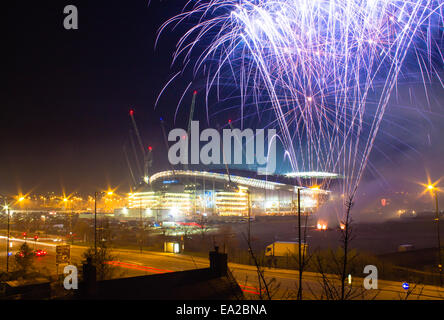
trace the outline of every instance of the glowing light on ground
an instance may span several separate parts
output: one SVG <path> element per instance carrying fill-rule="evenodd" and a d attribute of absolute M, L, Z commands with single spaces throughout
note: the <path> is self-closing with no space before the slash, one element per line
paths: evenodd
<path fill-rule="evenodd" d="M 269 124 L 277 128 L 294 172 L 331 172 L 343 177 L 340 181 L 345 204 L 353 199 L 362 176 L 390 98 L 401 80 L 400 75 L 409 74 L 405 61 L 409 60 L 409 69 L 415 63 L 423 79 L 440 78 L 435 64 L 442 65 L 442 54 L 431 36 L 442 24 L 442 1 L 430 0 L 403 1 L 397 0 L 211 0 L 189 1 L 182 13 L 168 20 L 160 29 L 160 34 L 169 26 L 187 22 L 188 29 L 178 43 L 173 62 L 183 61 L 184 68 L 191 67 L 196 78 L 208 79 L 205 87 L 207 98 L 212 93 L 223 99 L 224 88 L 235 85 L 235 90 L 229 90 L 238 101 L 243 115 L 271 113 L 274 119 Z"/>
<path fill-rule="evenodd" d="M 321 230 L 323 231 L 327 230 L 327 223 L 323 221 L 318 221 L 317 224 L 317 230 Z"/>

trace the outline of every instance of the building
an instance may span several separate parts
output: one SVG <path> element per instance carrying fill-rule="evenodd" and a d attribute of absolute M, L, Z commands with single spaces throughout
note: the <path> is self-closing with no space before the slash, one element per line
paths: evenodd
<path fill-rule="evenodd" d="M 225 173 L 187 170 L 171 170 L 156 173 L 150 177 L 149 184 L 145 184 L 129 195 L 127 208 L 119 213 L 131 217 L 150 217 L 156 220 L 180 220 L 184 218 L 197 216 L 208 217 L 220 217 L 224 216 L 239 217 L 244 217 L 260 215 L 291 215 L 297 213 L 297 193 L 300 189 L 300 197 L 301 213 L 307 214 L 312 212 L 328 199 L 330 192 L 316 188 L 303 187 L 290 184 L 285 178 L 274 176 L 256 176 L 251 172 L 238 172 L 229 175 Z"/>

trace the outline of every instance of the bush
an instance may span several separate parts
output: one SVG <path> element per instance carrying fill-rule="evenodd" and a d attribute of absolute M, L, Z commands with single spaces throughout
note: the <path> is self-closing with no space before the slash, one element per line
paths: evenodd
<path fill-rule="evenodd" d="M 34 271 L 34 252 L 26 242 L 21 245 L 20 250 L 15 256 L 15 259 L 16 271 L 20 274 L 24 276 L 28 274 L 29 273 Z"/>
<path fill-rule="evenodd" d="M 116 269 L 111 265 L 107 262 L 117 259 L 112 253 L 111 248 L 104 242 L 99 242 L 97 248 L 97 256 L 95 253 L 95 247 L 90 247 L 84 252 L 82 256 L 86 261 L 89 257 L 96 268 L 97 276 L 97 280 L 101 281 L 102 280 L 112 279 L 115 274 Z"/>

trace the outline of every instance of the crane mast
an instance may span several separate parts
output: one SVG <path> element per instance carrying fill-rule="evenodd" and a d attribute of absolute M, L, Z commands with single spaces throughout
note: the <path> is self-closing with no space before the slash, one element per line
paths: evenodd
<path fill-rule="evenodd" d="M 195 106 L 197 92 L 196 89 L 193 93 L 192 102 L 191 104 L 189 117 L 188 126 L 187 130 L 188 142 L 190 141 L 191 125 L 193 118 Z M 188 164 L 184 164 L 185 170 L 188 170 Z"/>
<path fill-rule="evenodd" d="M 133 171 L 129 158 L 128 153 L 126 149 L 126 145 L 124 144 L 123 146 L 123 150 L 125 158 L 126 161 L 130 172 L 130 176 L 132 183 L 132 187 L 136 186 L 137 184 Z"/>
<path fill-rule="evenodd" d="M 151 167 L 152 163 L 152 148 L 148 146 L 148 151 L 146 150 L 145 149 L 135 120 L 134 115 L 134 111 L 132 108 L 129 113 L 132 123 L 134 130 L 136 136 L 142 153 L 143 159 L 143 181 L 148 184 L 149 182 L 149 168 Z"/>

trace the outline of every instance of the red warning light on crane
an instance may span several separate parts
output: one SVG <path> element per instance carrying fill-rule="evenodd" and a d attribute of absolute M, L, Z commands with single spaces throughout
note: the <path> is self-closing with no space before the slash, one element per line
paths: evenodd
<path fill-rule="evenodd" d="M 132 110 L 131 108 L 130 112 L 129 112 L 132 117 L 134 113 L 134 112 L 133 108 Z"/>
<path fill-rule="evenodd" d="M 151 151 L 152 151 L 153 147 L 152 149 L 152 146 L 148 146 L 148 150 Z"/>
<path fill-rule="evenodd" d="M 196 95 L 197 94 L 197 90 L 194 90 L 193 95 Z"/>

